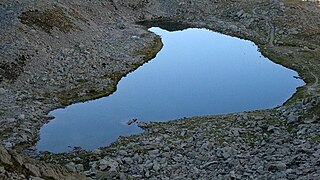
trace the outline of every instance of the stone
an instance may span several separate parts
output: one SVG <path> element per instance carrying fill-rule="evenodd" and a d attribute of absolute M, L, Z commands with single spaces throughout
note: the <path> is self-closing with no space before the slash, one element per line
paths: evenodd
<path fill-rule="evenodd" d="M 13 122 L 14 122 L 18 121 L 14 118 L 7 118 L 6 121 L 10 123 Z"/>
<path fill-rule="evenodd" d="M 261 116 L 254 116 L 253 118 L 256 120 L 263 120 L 265 118 Z"/>
<path fill-rule="evenodd" d="M 39 168 L 39 167 L 36 166 L 32 164 L 27 163 L 23 165 L 25 166 L 24 167 L 31 172 L 32 172 L 33 175 L 37 177 L 40 177 L 41 176 L 41 172 Z"/>
<path fill-rule="evenodd" d="M 127 157 L 122 160 L 122 161 L 127 164 L 132 164 L 133 162 L 133 160 L 131 158 Z"/>
<path fill-rule="evenodd" d="M 299 120 L 299 116 L 293 115 L 295 114 L 290 114 L 287 119 L 287 124 L 291 124 L 295 123 Z"/>
<path fill-rule="evenodd" d="M 127 151 L 124 150 L 120 150 L 118 151 L 119 155 L 126 156 L 128 155 Z"/>
<path fill-rule="evenodd" d="M 131 125 L 139 120 L 136 118 L 134 118 L 130 120 L 127 122 L 127 125 Z"/>
<path fill-rule="evenodd" d="M 154 150 L 148 151 L 148 154 L 151 156 L 159 156 L 160 154 L 159 155 L 159 150 L 158 149 Z"/>
<path fill-rule="evenodd" d="M 231 131 L 232 135 L 236 137 L 239 137 L 240 133 L 239 134 L 240 128 L 232 128 Z"/>
<path fill-rule="evenodd" d="M 12 148 L 13 146 L 14 145 L 10 142 L 5 142 L 4 145 L 5 148 Z"/>
<path fill-rule="evenodd" d="M 244 10 L 241 10 L 236 13 L 236 17 L 240 17 L 245 13 Z"/>
<path fill-rule="evenodd" d="M 4 174 L 6 171 L 4 167 L 2 166 L 0 166 L 0 174 Z"/>
<path fill-rule="evenodd" d="M 20 114 L 18 118 L 18 119 L 23 120 L 25 119 L 25 115 L 24 114 Z"/>
<path fill-rule="evenodd" d="M 212 161 L 208 162 L 200 166 L 201 170 L 203 168 L 205 168 L 214 164 L 218 164 L 220 162 L 216 161 Z"/>
<path fill-rule="evenodd" d="M 312 154 L 312 155 L 318 158 L 320 158 L 320 149 L 319 149 Z"/>
<path fill-rule="evenodd" d="M 104 171 L 106 170 L 110 172 L 117 172 L 119 167 L 119 163 L 116 161 L 108 157 L 104 157 L 106 158 L 100 160 L 99 163 L 100 164 L 99 167 L 100 170 Z"/>
<path fill-rule="evenodd" d="M 287 167 L 285 163 L 279 161 L 279 162 L 270 163 L 267 168 L 269 172 L 270 171 L 282 171 L 286 170 L 286 166 Z"/>
<path fill-rule="evenodd" d="M 134 156 L 132 158 L 133 161 L 140 163 L 142 163 L 143 160 L 142 159 L 138 154 L 134 154 Z"/>
<path fill-rule="evenodd" d="M 69 171 L 73 172 L 77 172 L 76 165 L 74 162 L 71 162 L 65 165 L 65 166 Z"/>
<path fill-rule="evenodd" d="M 232 154 L 233 150 L 231 147 L 226 147 L 222 148 L 222 155 L 225 159 L 229 158 Z"/>
<path fill-rule="evenodd" d="M 148 178 L 152 175 L 150 175 L 150 171 L 146 170 L 145 175 L 146 178 Z"/>
<path fill-rule="evenodd" d="M 133 178 L 142 179 L 143 176 L 138 174 L 135 174 L 131 175 Z"/>
<path fill-rule="evenodd" d="M 84 167 L 83 164 L 77 164 L 76 167 L 77 172 L 83 172 L 84 171 Z"/>
<path fill-rule="evenodd" d="M 3 164 L 12 165 L 11 158 L 11 156 L 8 152 L 4 147 L 0 146 L 0 158 L 1 164 Z"/>
<path fill-rule="evenodd" d="M 6 90 L 4 88 L 0 88 L 0 95 L 2 95 L 6 93 Z"/>
<path fill-rule="evenodd" d="M 234 179 L 237 178 L 237 174 L 236 176 L 235 171 L 231 171 L 229 175 L 230 175 L 230 177 Z"/>
<path fill-rule="evenodd" d="M 296 35 L 300 33 L 299 32 L 297 29 L 291 29 L 291 33 L 292 35 Z"/>
<path fill-rule="evenodd" d="M 160 164 L 156 163 L 154 163 L 153 168 L 157 173 L 159 171 L 161 167 L 160 168 Z"/>

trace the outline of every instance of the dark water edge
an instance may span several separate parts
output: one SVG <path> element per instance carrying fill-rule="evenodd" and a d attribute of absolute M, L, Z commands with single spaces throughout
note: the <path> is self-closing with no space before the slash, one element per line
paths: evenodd
<path fill-rule="evenodd" d="M 295 93 L 296 88 L 304 84 L 302 80 L 293 78 L 297 73 L 274 63 L 261 55 L 256 45 L 251 42 L 201 29 L 189 29 L 182 31 L 172 31 L 187 29 L 187 25 L 177 26 L 169 22 L 165 24 L 151 24 L 155 26 L 160 26 L 171 31 L 166 31 L 152 27 L 153 32 L 162 36 L 164 47 L 151 62 L 147 63 L 120 81 L 115 93 L 107 97 L 92 101 L 74 104 L 63 109 L 58 109 L 51 112 L 56 118 L 41 128 L 40 135 L 40 140 L 37 145 L 37 149 L 41 151 L 46 150 L 57 153 L 71 150 L 71 147 L 80 146 L 85 149 L 90 150 L 107 145 L 115 141 L 117 137 L 141 133 L 143 131 L 134 123 L 129 126 L 127 122 L 136 118 L 139 122 L 150 121 L 166 121 L 186 117 L 209 115 L 272 108 L 282 104 Z"/>

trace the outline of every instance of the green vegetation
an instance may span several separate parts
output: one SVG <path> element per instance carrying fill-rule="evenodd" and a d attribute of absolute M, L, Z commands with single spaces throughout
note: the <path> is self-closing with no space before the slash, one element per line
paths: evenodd
<path fill-rule="evenodd" d="M 87 84 L 82 84 L 77 88 L 75 88 L 69 91 L 64 91 L 58 94 L 58 99 L 59 97 L 60 102 L 63 106 L 67 106 L 75 102 L 84 102 L 88 100 L 91 100 L 99 98 L 107 95 L 110 94 L 115 91 L 113 88 L 110 88 L 99 91 L 97 91 L 93 88 L 89 88 L 85 85 Z M 83 89 L 89 89 L 85 94 L 81 95 Z"/>
<path fill-rule="evenodd" d="M 137 55 L 143 55 L 144 57 L 143 59 L 146 61 L 153 59 L 160 50 L 162 49 L 163 45 L 163 44 L 160 37 L 158 35 L 154 40 L 152 45 L 141 50 L 137 52 Z"/>
<path fill-rule="evenodd" d="M 71 21 L 70 17 L 67 16 L 62 8 L 60 7 L 55 6 L 55 7 L 42 11 L 36 10 L 30 10 L 22 13 L 19 17 L 19 18 L 23 24 L 25 24 L 29 26 L 36 26 L 40 28 L 44 31 L 48 33 L 50 33 L 53 28 L 55 27 L 59 29 L 61 31 L 66 33 L 68 32 L 75 27 L 74 23 Z"/>
<path fill-rule="evenodd" d="M 89 20 L 85 18 L 80 14 L 76 11 L 74 10 L 73 9 L 70 13 L 70 15 L 74 18 L 87 24 L 90 25 L 89 22 Z"/>

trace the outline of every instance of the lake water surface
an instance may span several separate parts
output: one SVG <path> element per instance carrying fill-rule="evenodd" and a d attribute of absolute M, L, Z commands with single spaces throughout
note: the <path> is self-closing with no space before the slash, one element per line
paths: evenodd
<path fill-rule="evenodd" d="M 295 93 L 297 87 L 304 85 L 302 80 L 293 78 L 299 75 L 294 71 L 272 62 L 261 55 L 256 45 L 252 42 L 202 29 L 189 29 L 181 31 L 170 32 L 157 28 L 150 28 L 151 31 L 161 36 L 164 46 L 154 59 L 128 75 L 120 81 L 114 94 L 97 100 L 74 104 L 62 109 L 58 109 L 49 113 L 56 118 L 41 128 L 40 135 L 40 140 L 37 145 L 37 149 L 41 151 L 46 150 L 53 152 L 65 152 L 76 146 L 89 150 L 108 145 L 113 142 L 120 136 L 142 133 L 141 129 L 135 124 L 129 126 L 126 122 L 136 117 L 139 122 L 148 121 L 166 121 L 186 117 L 254 110 L 272 108 L 282 104 Z"/>

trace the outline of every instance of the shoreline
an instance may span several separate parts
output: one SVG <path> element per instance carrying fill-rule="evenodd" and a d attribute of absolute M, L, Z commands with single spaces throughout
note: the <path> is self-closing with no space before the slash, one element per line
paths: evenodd
<path fill-rule="evenodd" d="M 233 111 L 222 113 L 201 114 L 192 116 L 187 116 L 189 120 L 190 119 L 200 116 L 201 117 L 217 115 L 221 115 L 236 114 L 244 112 L 251 112 L 261 110 L 273 110 L 279 107 L 280 107 L 292 98 L 297 92 L 297 88 L 296 87 L 295 90 L 285 101 L 280 104 L 272 106 L 273 107 L 263 108 L 258 108 L 249 109 L 242 111 Z M 68 153 L 68 151 L 72 152 L 72 149 L 84 150 L 85 151 L 91 152 L 97 149 L 105 148 L 109 146 L 109 142 L 108 144 L 100 146 L 96 146 L 96 148 L 92 149 L 93 148 L 88 149 L 84 148 L 85 144 L 81 144 L 83 145 L 83 147 L 79 145 L 75 146 L 68 146 L 69 150 L 61 151 L 57 152 L 57 151 L 52 152 L 48 151 L 53 154 L 61 154 Z M 171 24 L 172 31 L 176 32 L 178 31 L 174 31 L 175 26 L 176 27 L 183 27 L 183 25 L 181 24 L 177 24 L 174 22 L 163 22 L 157 21 L 159 22 L 155 23 L 150 22 L 151 27 L 153 23 L 154 24 L 158 25 L 152 27 L 158 27 L 163 25 L 161 24 Z M 160 122 L 175 121 L 176 119 L 180 119 L 184 117 L 185 116 L 179 116 L 181 117 L 173 118 L 161 121 L 150 121 L 153 122 Z M 118 86 L 118 84 L 122 79 L 122 77 L 125 77 L 139 68 L 138 66 L 138 68 L 119 78 L 120 79 L 117 84 L 116 82 L 114 87 Z M 35 155 L 35 156 L 42 152 L 47 150 L 41 150 L 37 149 Z M 74 103 L 76 104 L 94 101 L 95 99 L 90 99 L 89 101 L 79 102 Z M 155 45 L 155 47 L 160 47 L 164 45 L 162 43 L 155 43 L 160 45 Z M 140 67 L 148 63 L 152 60 L 154 60 L 154 58 L 147 61 L 143 64 Z M 292 71 L 294 71 L 285 67 L 280 64 L 276 64 L 279 65 L 283 68 Z M 186 29 L 179 28 L 179 31 L 189 30 L 188 29 L 185 25 Z M 105 98 L 111 95 L 112 95 L 112 93 L 97 99 L 104 98 Z M 205 30 L 212 32 L 216 32 L 209 29 Z M 156 53 L 151 53 L 153 54 L 157 54 L 156 52 L 160 52 L 161 50 L 159 51 L 153 51 Z M 273 63 L 273 61 L 269 59 L 266 60 L 269 61 Z M 305 85 L 302 85 L 298 87 L 302 88 Z M 73 104 L 72 104 L 65 107 L 66 108 L 73 105 Z M 252 43 L 254 42 L 247 40 L 246 40 L 244 40 Z M 161 42 L 161 39 L 156 42 Z M 51 141 L 47 138 L 46 137 L 47 141 Z M 68 125 L 64 124 L 67 126 L 71 126 L 72 125 Z M 138 135 L 135 132 L 134 135 Z M 51 144 L 51 150 L 53 146 Z M 218 34 L 225 35 L 221 33 L 220 33 Z M 148 25 L 146 27 L 149 29 Z M 150 122 L 148 121 L 143 121 L 146 122 Z M 227 37 L 231 37 L 233 36 L 229 36 Z M 238 40 L 242 40 L 244 39 L 240 39 Z M 161 48 L 157 48 L 155 49 L 159 49 Z M 106 126 L 106 130 L 108 126 Z M 131 135 L 127 135 L 125 136 L 129 136 Z M 257 46 L 256 44 L 253 45 Z M 54 111 L 58 109 L 53 110 Z M 129 125 L 132 123 L 128 124 Z M 43 149 L 43 144 L 42 147 Z"/>

